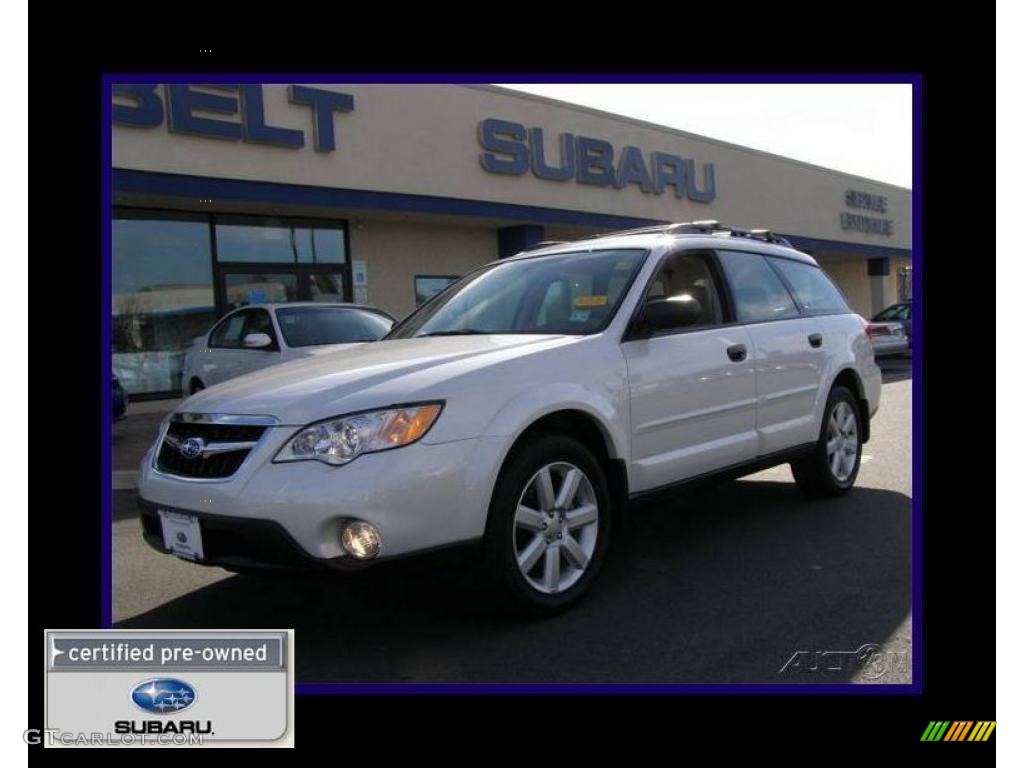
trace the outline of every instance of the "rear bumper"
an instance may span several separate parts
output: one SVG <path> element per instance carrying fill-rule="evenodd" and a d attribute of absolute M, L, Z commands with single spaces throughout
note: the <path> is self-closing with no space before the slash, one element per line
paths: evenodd
<path fill-rule="evenodd" d="M 900 354 L 908 352 L 910 348 L 908 339 L 904 337 L 897 337 L 881 337 L 872 339 L 872 346 L 875 356 L 881 356 L 893 354 Z"/>

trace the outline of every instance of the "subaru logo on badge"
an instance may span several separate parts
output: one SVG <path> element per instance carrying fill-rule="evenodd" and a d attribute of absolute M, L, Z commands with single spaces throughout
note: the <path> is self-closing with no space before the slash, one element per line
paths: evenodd
<path fill-rule="evenodd" d="M 131 692 L 131 700 L 138 707 L 147 712 L 155 714 L 171 714 L 183 711 L 194 704 L 196 697 L 195 689 L 181 680 L 164 678 L 156 678 L 147 680 L 135 686 Z"/>
<path fill-rule="evenodd" d="M 183 441 L 180 446 L 179 450 L 182 456 L 190 459 L 198 457 L 203 451 L 205 447 L 205 441 L 200 437 L 190 437 Z"/>

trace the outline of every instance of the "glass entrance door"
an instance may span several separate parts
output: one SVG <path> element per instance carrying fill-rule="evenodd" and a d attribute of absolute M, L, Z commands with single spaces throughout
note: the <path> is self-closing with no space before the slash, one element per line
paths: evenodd
<path fill-rule="evenodd" d="M 342 302 L 347 300 L 345 273 L 337 268 L 327 268 L 320 266 L 302 266 L 249 264 L 228 266 L 219 265 L 217 269 L 219 301 L 224 313 L 246 305 L 260 303 L 281 303 L 297 301 Z"/>

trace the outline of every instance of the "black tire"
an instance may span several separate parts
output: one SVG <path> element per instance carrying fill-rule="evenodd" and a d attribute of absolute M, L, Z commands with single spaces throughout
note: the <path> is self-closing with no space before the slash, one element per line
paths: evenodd
<path fill-rule="evenodd" d="M 189 394 L 192 395 L 206 388 L 200 379 L 193 379 L 190 384 L 190 390 Z"/>
<path fill-rule="evenodd" d="M 860 406 L 854 394 L 844 386 L 836 385 L 831 391 L 825 408 L 818 440 L 812 451 L 805 456 L 790 463 L 794 479 L 800 490 L 810 498 L 837 497 L 846 494 L 854 485 L 860 468 L 864 428 Z M 848 476 L 838 477 L 833 471 L 828 453 L 829 431 L 829 422 L 835 410 L 841 403 L 845 403 L 852 412 L 856 427 L 856 445 L 855 462 Z"/>
<path fill-rule="evenodd" d="M 491 581 L 504 605 L 518 615 L 537 617 L 553 615 L 570 607 L 588 591 L 599 572 L 606 553 L 611 532 L 612 504 L 604 469 L 584 445 L 572 437 L 559 435 L 549 435 L 540 437 L 516 452 L 503 469 L 497 481 L 490 508 L 484 542 L 484 563 Z M 521 497 L 530 482 L 542 468 L 560 462 L 570 464 L 581 470 L 590 484 L 597 507 L 597 532 L 593 552 L 576 581 L 562 591 L 552 594 L 542 592 L 530 582 L 520 569 L 516 553 L 517 537 L 525 533 L 516 527 L 515 518 Z M 564 555 L 560 555 L 560 568 L 573 568 Z M 566 530 L 566 538 L 574 534 Z"/>

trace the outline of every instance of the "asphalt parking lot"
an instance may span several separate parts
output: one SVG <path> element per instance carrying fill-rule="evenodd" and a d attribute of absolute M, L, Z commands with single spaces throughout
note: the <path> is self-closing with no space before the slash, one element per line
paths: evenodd
<path fill-rule="evenodd" d="M 385 564 L 353 576 L 249 576 L 198 566 L 156 553 L 142 541 L 133 490 L 114 491 L 113 554 L 113 616 L 119 628 L 295 628 L 297 680 L 304 683 L 348 682 L 757 683 L 909 682 L 911 667 L 911 387 L 909 359 L 880 360 L 885 376 L 881 403 L 855 489 L 841 500 L 807 501 L 798 493 L 786 465 L 722 485 L 658 496 L 636 504 L 629 511 L 630 524 L 618 530 L 602 574 L 588 598 L 566 614 L 542 621 L 518 622 L 493 611 L 469 556 L 449 554 Z M 863 665 L 865 646 L 880 649 Z"/>

